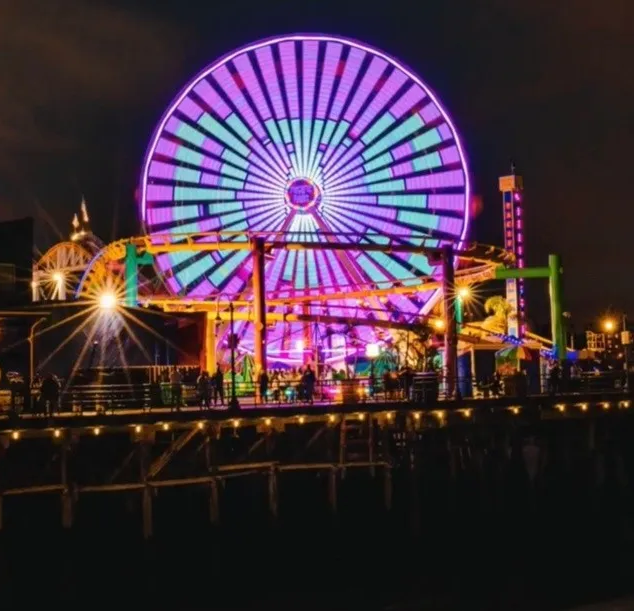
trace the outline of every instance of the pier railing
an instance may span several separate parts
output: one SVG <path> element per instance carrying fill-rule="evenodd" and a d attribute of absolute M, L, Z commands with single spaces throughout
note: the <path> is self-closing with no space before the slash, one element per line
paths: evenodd
<path fill-rule="evenodd" d="M 521 399 L 525 397 L 624 394 L 630 386 L 626 385 L 623 372 L 610 372 L 585 374 L 579 378 L 554 381 L 550 379 L 530 380 L 522 375 L 473 383 L 471 379 L 458 378 L 452 385 L 435 373 L 417 374 L 410 378 L 399 378 L 388 381 L 370 379 L 366 377 L 346 380 L 320 380 L 309 387 L 299 381 L 271 382 L 266 389 L 253 382 L 236 382 L 236 396 L 241 406 L 246 409 L 319 405 L 340 405 L 351 406 L 384 402 L 399 402 L 431 407 L 446 400 L 490 400 L 504 397 Z M 18 387 L 0 393 L 0 410 L 4 412 L 41 414 L 53 411 L 65 413 L 114 413 L 201 408 L 220 409 L 228 404 L 231 397 L 231 384 L 225 381 L 222 394 L 212 388 L 204 394 L 195 382 L 176 385 L 169 383 L 153 383 L 69 384 L 63 387 L 58 397 L 51 400 L 41 395 L 40 389 L 33 389 L 30 398 Z M 451 396 L 447 392 L 449 388 L 455 389 Z"/>

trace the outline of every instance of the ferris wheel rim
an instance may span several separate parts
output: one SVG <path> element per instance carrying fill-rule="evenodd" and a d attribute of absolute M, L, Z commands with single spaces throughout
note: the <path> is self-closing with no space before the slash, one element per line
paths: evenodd
<path fill-rule="evenodd" d="M 468 233 L 470 222 L 468 208 L 471 197 L 471 188 L 468 162 L 460 135 L 450 114 L 433 89 L 426 84 L 409 66 L 381 49 L 346 36 L 317 33 L 296 33 L 294 34 L 285 34 L 263 38 L 232 50 L 206 66 L 201 70 L 182 87 L 162 115 L 153 132 L 143 160 L 140 190 L 141 224 L 144 232 L 148 234 L 146 218 L 147 211 L 146 196 L 150 163 L 159 139 L 165 128 L 167 122 L 182 102 L 200 81 L 238 56 L 268 46 L 288 41 L 293 42 L 311 41 L 324 42 L 331 42 L 352 46 L 362 51 L 381 58 L 402 72 L 425 92 L 444 117 L 451 131 L 459 156 L 465 182 L 465 203 L 466 209 L 465 220 L 458 243 L 458 249 L 462 246 Z"/>

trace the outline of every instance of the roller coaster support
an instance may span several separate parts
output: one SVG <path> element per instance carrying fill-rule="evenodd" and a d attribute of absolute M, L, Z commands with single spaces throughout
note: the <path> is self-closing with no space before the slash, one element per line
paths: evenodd
<path fill-rule="evenodd" d="M 261 372 L 267 370 L 266 351 L 266 305 L 265 268 L 265 242 L 263 238 L 257 237 L 251 240 L 251 245 L 253 260 L 253 284 L 254 306 L 254 358 L 256 374 L 258 377 Z"/>
<path fill-rule="evenodd" d="M 445 319 L 445 362 L 446 392 L 448 397 L 453 397 L 456 389 L 457 357 L 457 348 L 458 340 L 457 335 L 456 312 L 456 301 L 457 297 L 455 287 L 454 250 L 452 245 L 445 245 L 442 250 L 442 257 L 443 275 L 442 279 L 443 293 L 443 300 Z"/>
<path fill-rule="evenodd" d="M 124 271 L 124 305 L 127 307 L 136 307 L 138 304 L 138 267 L 141 265 L 150 265 L 154 262 L 151 254 L 147 252 L 139 255 L 137 251 L 137 246 L 132 242 L 127 242 L 125 246 Z"/>
<path fill-rule="evenodd" d="M 544 267 L 513 269 L 497 269 L 495 273 L 496 279 L 523 278 L 547 278 L 549 282 L 551 321 L 551 329 L 554 353 L 557 359 L 561 361 L 566 359 L 566 350 L 565 331 L 563 319 L 562 292 L 562 270 L 561 259 L 559 255 L 551 254 L 548 258 L 548 266 Z"/>

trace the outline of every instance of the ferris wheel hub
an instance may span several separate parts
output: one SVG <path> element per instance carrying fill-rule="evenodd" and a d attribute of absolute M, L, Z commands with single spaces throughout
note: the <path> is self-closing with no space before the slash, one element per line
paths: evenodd
<path fill-rule="evenodd" d="M 285 200 L 288 205 L 293 208 L 300 211 L 307 211 L 320 203 L 321 199 L 321 191 L 318 185 L 313 181 L 307 178 L 294 178 L 287 185 L 285 193 Z"/>

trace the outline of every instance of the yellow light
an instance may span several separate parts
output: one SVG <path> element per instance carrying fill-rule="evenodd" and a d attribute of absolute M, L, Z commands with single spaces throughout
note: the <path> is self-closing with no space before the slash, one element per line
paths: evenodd
<path fill-rule="evenodd" d="M 331 414 L 328 416 L 328 420 L 330 423 L 334 423 L 335 421 L 335 416 Z"/>
<path fill-rule="evenodd" d="M 602 405 L 603 408 L 607 410 L 608 409 L 610 408 L 610 403 L 606 402 L 605 401 Z"/>
<path fill-rule="evenodd" d="M 465 418 L 469 418 L 471 415 L 472 410 L 470 409 L 463 409 L 462 412 Z"/>
<path fill-rule="evenodd" d="M 100 433 L 100 428 L 98 427 L 96 427 L 93 429 L 94 435 L 98 436 Z"/>
<path fill-rule="evenodd" d="M 415 420 L 418 421 L 421 419 L 421 414 L 419 412 L 415 412 L 413 415 Z"/>
<path fill-rule="evenodd" d="M 390 421 L 392 420 L 393 416 L 391 412 L 387 412 L 386 417 L 387 420 Z"/>
<path fill-rule="evenodd" d="M 201 421 L 197 423 L 197 428 L 200 430 L 204 429 L 205 423 Z"/>
<path fill-rule="evenodd" d="M 444 320 L 440 319 L 434 319 L 433 321 L 433 325 L 435 329 L 439 331 L 444 329 L 445 328 L 445 324 Z"/>
<path fill-rule="evenodd" d="M 518 415 L 520 410 L 520 408 L 516 406 L 514 406 L 510 408 L 510 410 L 514 415 Z"/>
<path fill-rule="evenodd" d="M 361 421 L 365 420 L 365 414 L 363 413 L 359 413 L 358 416 L 359 420 Z"/>
<path fill-rule="evenodd" d="M 580 409 L 585 412 L 588 409 L 588 405 L 585 403 L 583 403 L 579 405 Z"/>
<path fill-rule="evenodd" d="M 142 429 L 141 425 L 136 425 L 135 428 L 135 433 L 139 434 L 140 432 L 141 434 Z"/>
<path fill-rule="evenodd" d="M 616 328 L 616 324 L 614 320 L 612 319 L 605 319 L 602 324 L 604 331 L 609 332 L 613 332 Z"/>
<path fill-rule="evenodd" d="M 55 272 L 52 277 L 53 277 L 53 280 L 57 283 L 62 283 L 64 280 L 64 275 L 60 272 Z"/>
<path fill-rule="evenodd" d="M 34 289 L 38 287 L 38 283 L 36 281 L 32 281 L 31 284 L 31 288 Z"/>
<path fill-rule="evenodd" d="M 465 300 L 469 298 L 471 294 L 470 288 L 467 286 L 463 286 L 458 289 L 458 297 L 463 300 Z"/>
<path fill-rule="evenodd" d="M 168 431 L 170 427 L 169 423 L 164 423 L 162 426 L 162 427 L 164 431 Z"/>
<path fill-rule="evenodd" d="M 445 412 L 442 410 L 438 410 L 434 412 L 439 421 L 443 421 L 445 417 Z"/>
<path fill-rule="evenodd" d="M 299 419 L 299 424 L 304 424 L 305 420 L 305 417 L 304 416 L 300 416 Z"/>
<path fill-rule="evenodd" d="M 267 426 L 271 426 L 272 422 L 272 419 L 270 418 L 266 418 L 265 421 L 265 425 Z"/>
<path fill-rule="evenodd" d="M 55 438 L 59 438 L 61 435 L 61 431 L 59 429 L 55 429 L 53 433 L 53 434 Z"/>
<path fill-rule="evenodd" d="M 11 438 L 16 441 L 19 440 L 20 436 L 20 435 L 19 431 L 13 431 L 11 435 Z"/>
<path fill-rule="evenodd" d="M 240 422 L 239 419 L 234 419 L 232 422 L 234 428 L 238 428 L 240 426 Z"/>
<path fill-rule="evenodd" d="M 104 310 L 113 310 L 117 305 L 117 298 L 115 294 L 111 292 L 105 292 L 100 295 L 98 303 L 100 308 Z"/>
<path fill-rule="evenodd" d="M 565 405 L 561 404 L 559 404 L 555 405 L 555 407 L 559 412 L 563 413 L 565 410 Z"/>
<path fill-rule="evenodd" d="M 630 402 L 628 401 L 624 401 L 620 402 L 620 407 L 628 409 L 630 405 Z"/>

